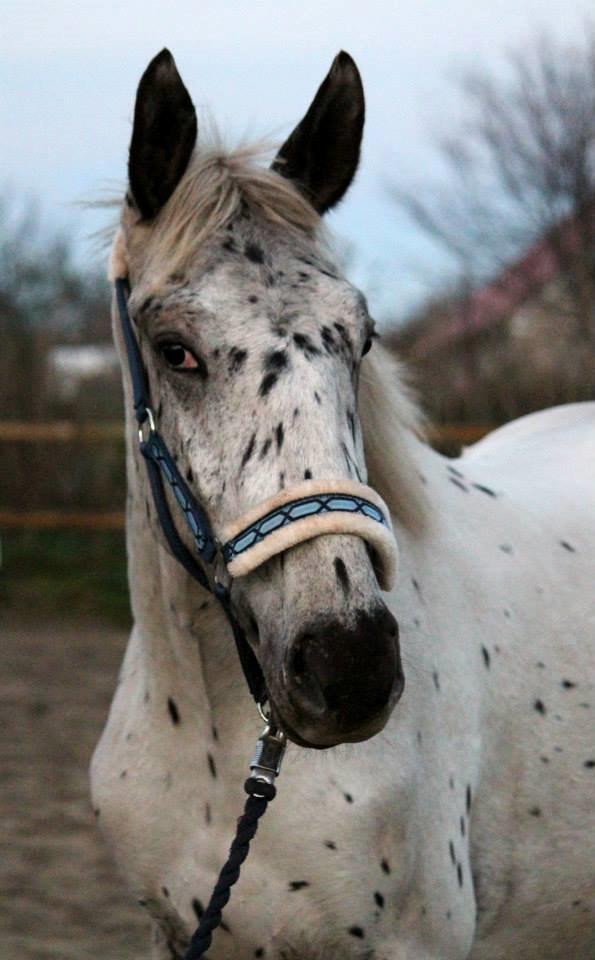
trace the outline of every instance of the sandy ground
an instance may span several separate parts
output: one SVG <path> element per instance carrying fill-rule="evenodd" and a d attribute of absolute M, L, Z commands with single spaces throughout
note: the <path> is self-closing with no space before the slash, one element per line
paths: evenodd
<path fill-rule="evenodd" d="M 146 920 L 124 888 L 97 833 L 89 801 L 87 773 L 90 757 L 106 716 L 126 638 L 124 633 L 90 620 L 42 620 L 31 613 L 3 616 L 0 622 L 0 819 L 2 823 L 0 849 L 0 960 L 92 960 L 147 960 L 149 939 Z"/>

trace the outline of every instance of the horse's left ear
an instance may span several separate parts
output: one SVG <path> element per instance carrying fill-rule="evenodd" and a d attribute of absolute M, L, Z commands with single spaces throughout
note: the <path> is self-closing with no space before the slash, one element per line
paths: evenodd
<path fill-rule="evenodd" d="M 350 55 L 342 51 L 335 58 L 328 74 L 321 85 L 307 113 L 281 148 L 272 166 L 275 171 L 294 182 L 321 215 L 340 201 L 349 186 L 358 166 L 365 113 L 364 92 L 358 68 Z"/>
<path fill-rule="evenodd" d="M 155 216 L 170 197 L 185 172 L 196 141 L 197 133 L 197 122 L 195 108 L 178 72 L 174 59 L 168 50 L 164 49 L 150 62 L 140 81 L 137 93 L 128 168 L 131 193 L 135 203 L 143 218 L 150 219 Z"/>

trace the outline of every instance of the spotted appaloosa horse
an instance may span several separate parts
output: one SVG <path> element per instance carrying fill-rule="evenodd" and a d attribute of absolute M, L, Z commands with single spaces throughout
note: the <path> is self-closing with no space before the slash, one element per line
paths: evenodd
<path fill-rule="evenodd" d="M 139 86 L 129 162 L 130 185 L 112 255 L 112 274 L 131 280 L 130 310 L 140 340 L 159 424 L 189 484 L 218 529 L 279 490 L 307 479 L 368 479 L 390 506 L 401 557 L 397 587 L 382 599 L 365 542 L 355 535 L 326 535 L 304 542 L 234 582 L 233 599 L 268 682 L 275 713 L 292 740 L 279 786 L 211 950 L 213 960 L 352 958 L 386 960 L 591 960 L 595 955 L 595 694 L 592 683 L 595 624 L 595 404 L 576 404 L 529 416 L 494 433 L 453 462 L 437 454 L 420 439 L 416 414 L 395 366 L 379 345 L 361 362 L 373 332 L 364 299 L 340 274 L 321 239 L 319 216 L 341 199 L 357 166 L 365 110 L 358 71 L 348 54 L 339 54 L 306 115 L 266 170 L 249 150 L 230 152 L 196 143 L 196 112 L 166 50 L 150 64 Z M 110 716 L 92 764 L 95 811 L 134 894 L 154 920 L 154 958 L 180 958 L 224 858 L 241 804 L 241 786 L 260 722 L 248 695 L 225 620 L 215 602 L 192 581 L 164 548 L 130 418 L 128 544 L 134 626 Z M 406 689 L 401 699 L 401 669 L 393 617 L 398 619 Z"/>

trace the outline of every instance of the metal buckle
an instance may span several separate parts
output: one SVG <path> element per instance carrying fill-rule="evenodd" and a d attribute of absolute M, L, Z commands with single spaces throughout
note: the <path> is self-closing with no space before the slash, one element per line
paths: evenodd
<path fill-rule="evenodd" d="M 287 743 L 287 738 L 283 731 L 275 728 L 269 720 L 264 730 L 257 741 L 254 754 L 250 764 L 251 774 L 254 779 L 274 785 L 275 780 L 279 774 Z M 259 704 L 259 712 L 264 715 Z"/>
<path fill-rule="evenodd" d="M 147 441 L 150 434 L 156 432 L 156 426 L 154 416 L 150 407 L 146 407 L 145 410 L 146 416 L 142 423 L 139 425 L 138 432 L 139 443 L 141 444 Z M 148 431 L 144 430 L 148 424 Z"/>

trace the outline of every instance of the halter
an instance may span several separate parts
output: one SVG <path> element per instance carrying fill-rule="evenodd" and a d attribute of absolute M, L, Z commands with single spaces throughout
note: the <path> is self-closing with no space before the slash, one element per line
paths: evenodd
<path fill-rule="evenodd" d="M 240 866 L 247 855 L 250 841 L 256 832 L 258 820 L 275 794 L 274 782 L 279 773 L 286 742 L 285 734 L 274 726 L 265 708 L 268 697 L 264 675 L 233 608 L 227 581 L 250 572 L 272 557 L 299 543 L 324 534 L 352 534 L 360 536 L 372 546 L 379 561 L 377 572 L 380 587 L 390 590 L 395 578 L 397 549 L 386 505 L 372 488 L 350 480 L 305 481 L 266 500 L 220 531 L 219 538 L 214 533 L 206 511 L 191 492 L 158 430 L 151 404 L 148 379 L 127 305 L 130 290 L 127 278 L 116 278 L 115 283 L 116 298 L 131 379 L 140 450 L 145 460 L 156 511 L 165 537 L 174 557 L 199 584 L 217 598 L 230 625 L 247 684 L 266 726 L 258 741 L 245 789 L 249 795 L 227 862 L 222 870 L 208 906 L 193 937 L 185 960 L 198 960 L 209 947 L 213 929 L 219 924 L 223 907 L 229 898 L 229 888 L 238 879 Z M 164 485 L 165 480 L 178 505 L 200 563 L 180 536 L 171 513 Z"/>

